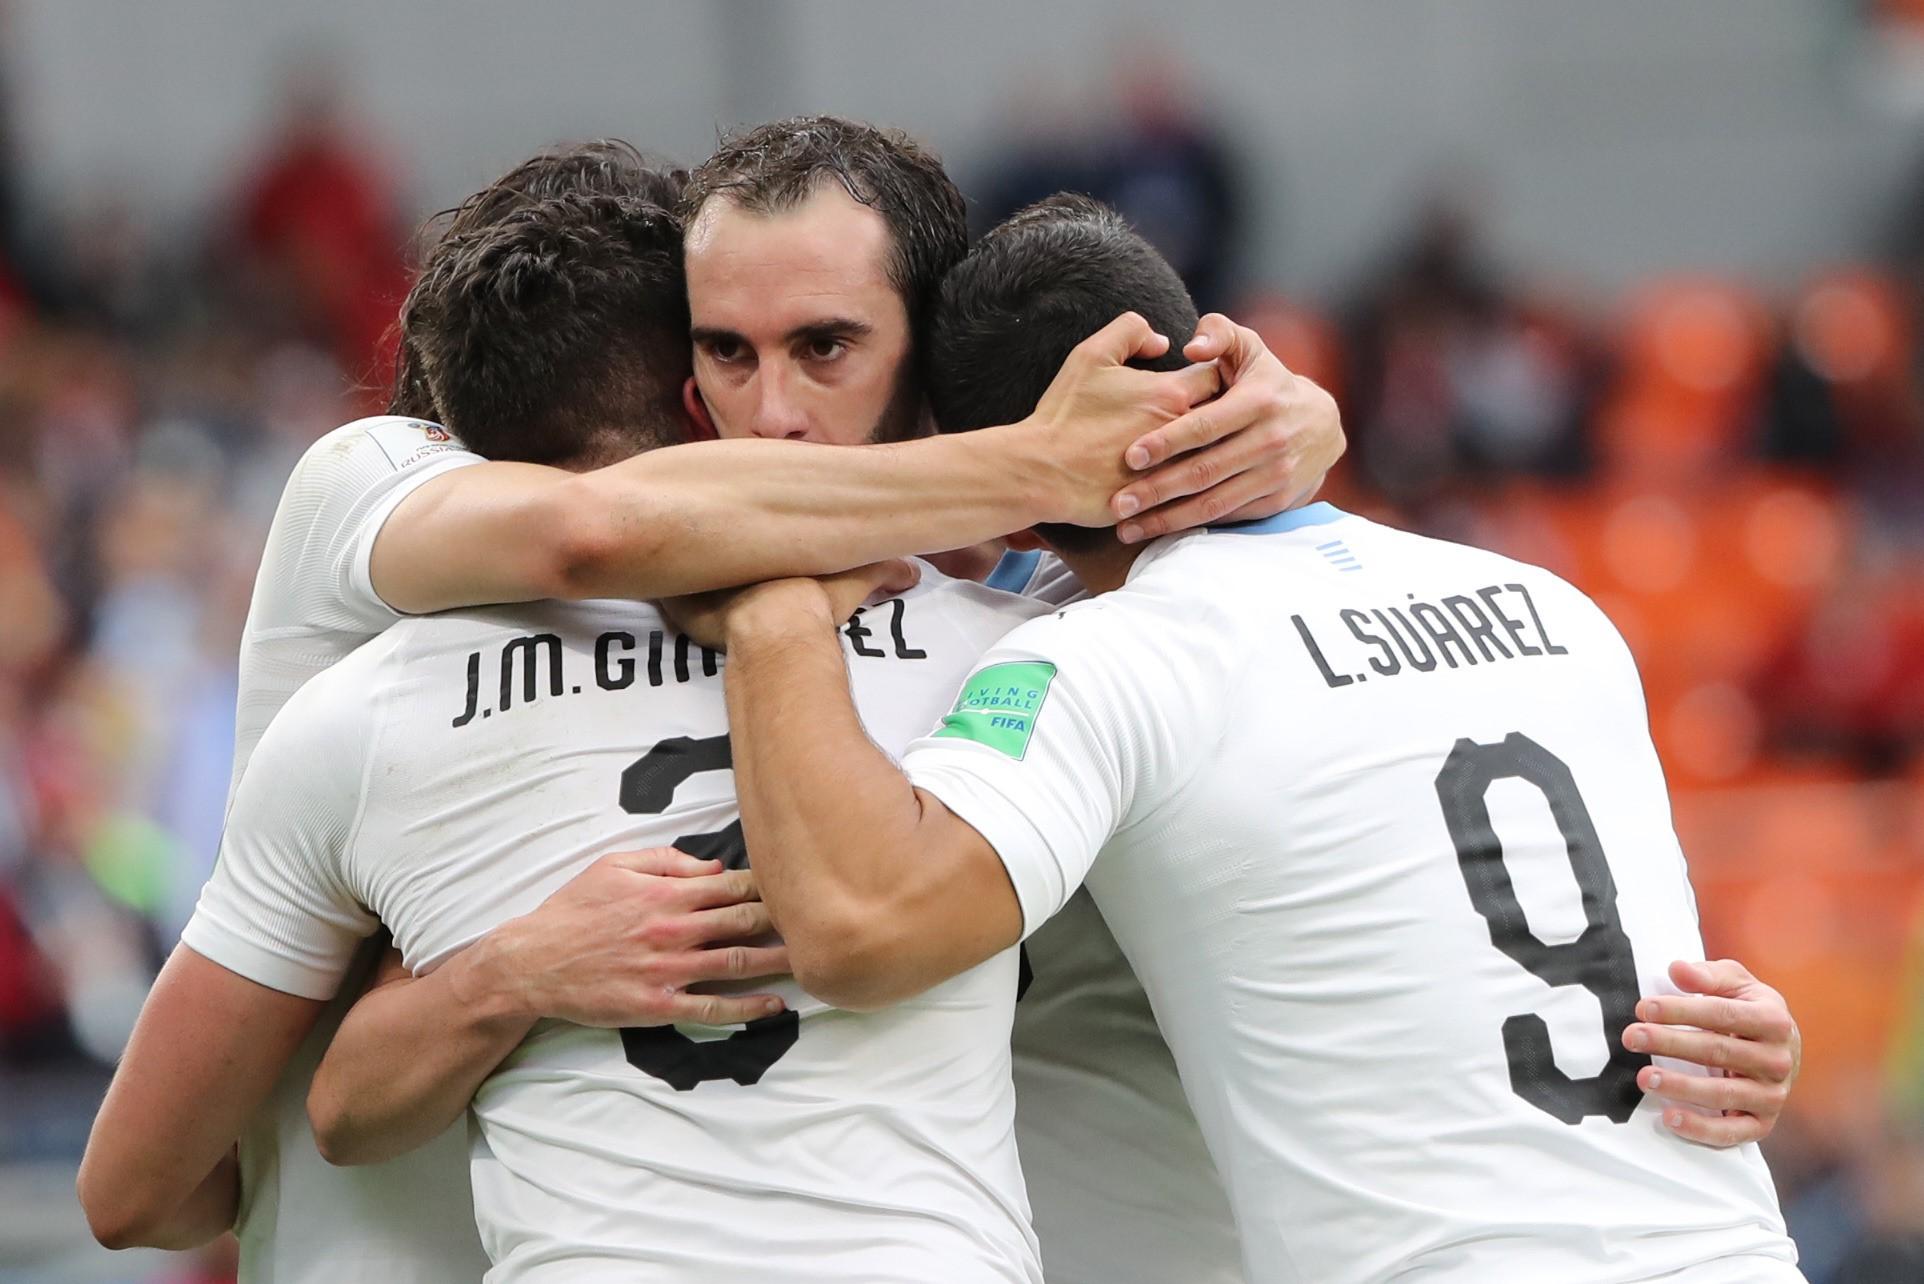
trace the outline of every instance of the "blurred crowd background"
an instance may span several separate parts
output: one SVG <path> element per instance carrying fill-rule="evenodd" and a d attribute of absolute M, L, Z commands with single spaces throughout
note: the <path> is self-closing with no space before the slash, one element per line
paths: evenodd
<path fill-rule="evenodd" d="M 1063 187 L 1109 199 L 1165 250 L 1203 302 L 1257 326 L 1284 360 L 1337 394 L 1353 444 L 1326 496 L 1373 516 L 1547 563 L 1599 598 L 1637 650 L 1713 957 L 1733 953 L 1790 996 L 1808 1057 L 1793 1109 L 1767 1147 L 1812 1284 L 1924 1280 L 1924 132 L 1924 5 L 1914 0 L 1718 0 L 1698 5 L 1467 0 L 1459 4 L 1195 4 L 1176 22 L 1149 6 L 985 4 L 967 17 L 931 8 L 734 0 L 703 7 L 591 4 L 514 32 L 508 7 L 347 0 L 327 19 L 286 3 L 0 0 L 0 1280 L 223 1279 L 225 1259 L 109 1258 L 87 1247 L 69 1183 L 99 1093 L 157 965 L 174 943 L 215 853 L 232 750 L 235 650 L 268 520 L 290 465 L 319 433 L 380 405 L 416 226 L 523 154 L 557 139 L 609 133 L 694 161 L 720 124 L 826 109 L 907 126 L 943 150 L 982 224 Z"/>

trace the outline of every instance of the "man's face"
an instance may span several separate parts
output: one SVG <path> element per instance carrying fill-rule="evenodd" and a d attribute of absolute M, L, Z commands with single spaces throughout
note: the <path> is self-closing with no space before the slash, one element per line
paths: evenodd
<path fill-rule="evenodd" d="M 855 444 L 913 436 L 919 424 L 920 398 L 910 372 L 910 336 L 906 308 L 885 270 L 891 237 L 883 218 L 828 180 L 795 209 L 772 214 L 746 212 L 722 194 L 707 201 L 688 228 L 686 254 L 696 384 L 720 435 Z"/>

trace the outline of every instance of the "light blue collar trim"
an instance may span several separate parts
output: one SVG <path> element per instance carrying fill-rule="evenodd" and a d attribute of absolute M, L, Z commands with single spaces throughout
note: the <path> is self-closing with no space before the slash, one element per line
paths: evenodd
<path fill-rule="evenodd" d="M 1307 527 L 1329 524 L 1350 515 L 1327 502 L 1316 502 L 1298 509 L 1290 510 L 1264 519 L 1210 526 L 1208 530 L 1213 533 L 1256 535 L 1281 533 Z"/>
<path fill-rule="evenodd" d="M 1039 550 L 1018 551 L 1007 550 L 984 582 L 987 587 L 1018 594 L 1024 591 L 1035 574 L 1039 565 L 1041 554 Z"/>

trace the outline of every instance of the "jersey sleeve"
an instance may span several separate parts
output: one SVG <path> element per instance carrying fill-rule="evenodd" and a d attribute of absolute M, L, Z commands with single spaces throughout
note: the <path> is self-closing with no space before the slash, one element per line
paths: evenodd
<path fill-rule="evenodd" d="M 230 971 L 273 989 L 315 1000 L 333 997 L 361 942 L 378 928 L 378 921 L 352 889 L 347 860 L 361 805 L 369 739 L 367 701 L 343 696 L 324 678 L 308 683 L 281 711 L 259 743 L 236 789 L 215 868 L 181 937 L 184 944 Z"/>
<path fill-rule="evenodd" d="M 400 615 L 380 598 L 370 578 L 371 552 L 381 528 L 401 502 L 426 482 L 448 471 L 482 461 L 435 424 L 395 417 L 380 417 L 353 422 L 321 438 L 299 461 L 285 489 L 268 538 L 248 626 L 250 634 L 284 631 L 375 633 Z"/>
<path fill-rule="evenodd" d="M 1184 734 L 1127 679 L 1132 666 L 1143 662 L 1129 642 L 1127 622 L 1093 604 L 1073 613 L 1030 621 L 1010 633 L 986 654 L 935 731 L 911 745 L 902 765 L 913 785 L 932 794 L 990 843 L 1007 869 L 1022 908 L 1025 937 L 1058 911 L 1081 884 L 1108 838 L 1163 792 L 1176 760 L 1172 748 Z"/>

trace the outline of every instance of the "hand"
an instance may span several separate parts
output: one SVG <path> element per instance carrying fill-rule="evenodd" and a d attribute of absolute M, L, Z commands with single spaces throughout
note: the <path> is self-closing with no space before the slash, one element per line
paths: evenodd
<path fill-rule="evenodd" d="M 1673 1132 L 1688 1139 L 1723 1148 L 1759 1140 L 1771 1133 L 1801 1066 L 1801 1035 L 1781 994 L 1757 980 L 1736 960 L 1709 962 L 1674 962 L 1669 976 L 1685 994 L 1647 997 L 1637 1005 L 1640 1022 L 1626 1027 L 1622 1040 L 1629 1050 L 1673 1058 L 1722 1071 L 1721 1077 L 1665 1071 L 1651 1065 L 1638 1072 L 1639 1087 L 1666 1100 L 1663 1121 Z M 1723 1114 L 1702 1115 L 1682 1105 L 1700 1106 Z"/>
<path fill-rule="evenodd" d="M 1193 361 L 1214 361 L 1228 386 L 1222 396 L 1138 440 L 1127 452 L 1126 463 L 1138 470 L 1164 465 L 1116 493 L 1112 512 L 1123 543 L 1135 543 L 1209 523 L 1269 517 L 1309 500 L 1347 446 L 1336 403 L 1325 389 L 1285 368 L 1255 332 L 1217 313 L 1204 317 L 1183 353 Z"/>
<path fill-rule="evenodd" d="M 1034 447 L 1018 466 L 1042 479 L 1042 493 L 1058 506 L 1046 519 L 1088 526 L 1113 526 L 1112 495 L 1137 475 L 1122 459 L 1125 449 L 1151 431 L 1179 421 L 1196 405 L 1218 394 L 1223 382 L 1214 364 L 1193 365 L 1178 371 L 1149 371 L 1129 367 L 1128 361 L 1160 357 L 1168 351 L 1168 337 L 1155 333 L 1141 315 L 1129 311 L 1075 347 L 1025 423 L 1035 430 Z"/>
<path fill-rule="evenodd" d="M 781 1011 L 783 1001 L 771 994 L 718 995 L 687 992 L 695 983 L 783 975 L 791 970 L 785 946 L 749 944 L 772 933 L 771 923 L 748 870 L 724 871 L 719 862 L 698 860 L 670 848 L 605 855 L 554 893 L 536 911 L 498 927 L 474 947 L 488 949 L 487 971 L 493 982 L 512 996 L 512 1007 L 527 1016 L 554 1018 L 597 1027 L 651 1026 L 683 1022 L 716 1025 L 742 1023 Z"/>
<path fill-rule="evenodd" d="M 892 559 L 817 578 L 794 578 L 770 581 L 743 587 L 664 600 L 657 605 L 674 626 L 702 646 L 725 649 L 729 627 L 739 612 L 776 602 L 789 603 L 812 612 L 818 611 L 828 627 L 839 627 L 862 605 L 875 595 L 892 596 L 913 587 L 920 579 L 919 564 L 903 559 Z"/>

